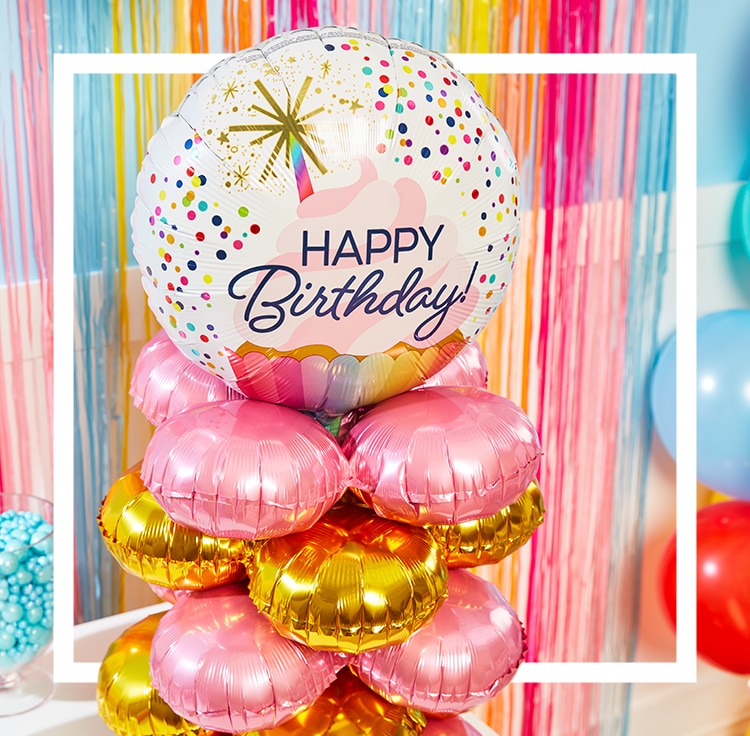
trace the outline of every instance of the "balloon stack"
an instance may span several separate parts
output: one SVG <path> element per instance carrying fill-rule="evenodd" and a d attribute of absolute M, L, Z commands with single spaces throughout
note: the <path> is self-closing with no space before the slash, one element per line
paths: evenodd
<path fill-rule="evenodd" d="M 152 310 L 163 327 L 138 357 L 130 389 L 136 405 L 156 427 L 142 462 L 113 484 L 102 505 L 98 521 L 105 543 L 124 569 L 140 577 L 173 606 L 121 634 L 101 666 L 98 694 L 101 717 L 117 734 L 472 734 L 472 728 L 454 716 L 491 698 L 510 681 L 526 654 L 526 633 L 514 610 L 495 587 L 464 568 L 496 563 L 526 542 L 545 516 L 536 478 L 541 452 L 536 430 L 518 406 L 486 390 L 487 366 L 475 339 L 497 307 L 511 279 L 518 242 L 518 171 L 507 135 L 471 85 L 445 58 L 415 45 L 345 27 L 287 33 L 223 61 L 195 83 L 176 113 L 161 124 L 142 166 L 132 221 L 135 250 Z"/>

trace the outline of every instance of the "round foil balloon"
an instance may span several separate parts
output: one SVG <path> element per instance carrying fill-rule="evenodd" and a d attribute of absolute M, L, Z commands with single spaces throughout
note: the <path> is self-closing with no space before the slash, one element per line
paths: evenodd
<path fill-rule="evenodd" d="M 437 718 L 427 718 L 427 724 L 422 736 L 482 736 L 479 731 L 461 717 Z"/>
<path fill-rule="evenodd" d="M 100 666 L 97 687 L 98 712 L 108 728 L 119 736 L 215 736 L 213 731 L 207 732 L 199 726 L 187 721 L 173 711 L 152 687 L 149 669 L 149 660 L 152 638 L 159 622 L 164 614 L 158 613 L 150 616 L 124 631 L 110 646 Z"/>
<path fill-rule="evenodd" d="M 477 388 L 427 387 L 386 400 L 367 413 L 351 429 L 342 447 L 350 462 L 354 488 L 380 515 L 414 524 L 453 524 L 493 515 L 521 496 L 537 472 L 541 452 L 536 431 L 528 418 L 513 402 Z"/>
<path fill-rule="evenodd" d="M 514 610 L 493 585 L 465 570 L 451 570 L 448 582 L 448 597 L 431 623 L 418 631 L 404 644 L 363 653 L 354 658 L 352 666 L 355 673 L 368 685 L 391 702 L 420 709 L 428 714 L 455 715 L 489 700 L 503 687 L 509 683 L 526 654 L 526 634 Z"/>
<path fill-rule="evenodd" d="M 187 359 L 173 344 L 162 329 L 142 349 L 136 362 L 131 380 L 130 391 L 135 407 L 141 411 L 149 422 L 157 426 L 165 420 L 189 407 L 210 402 L 243 398 L 242 394 L 231 389 L 222 381 Z"/>
<path fill-rule="evenodd" d="M 190 590 L 178 589 L 173 589 L 151 583 L 148 583 L 149 587 L 154 594 L 163 601 L 173 604 L 181 597 L 189 594 Z"/>
<path fill-rule="evenodd" d="M 245 540 L 216 538 L 175 523 L 159 505 L 143 484 L 139 476 L 140 466 L 135 466 L 113 484 L 103 502 L 97 519 L 104 542 L 110 552 L 124 569 L 149 583 L 168 588 L 195 590 L 212 587 L 244 578 L 246 574 L 243 562 L 249 553 Z"/>
<path fill-rule="evenodd" d="M 256 732 L 253 736 L 420 736 L 427 721 L 419 711 L 394 705 L 377 695 L 353 675 L 347 667 L 339 672 L 335 681 L 308 709 L 273 729 Z"/>
<path fill-rule="evenodd" d="M 454 525 L 433 525 L 427 527 L 432 534 L 444 546 L 448 568 L 469 567 L 497 563 L 524 545 L 543 521 L 545 512 L 542 495 L 537 483 L 533 481 L 521 497 L 492 516 L 469 521 Z"/>
<path fill-rule="evenodd" d="M 455 358 L 437 373 L 424 382 L 422 386 L 462 386 L 486 389 L 488 384 L 488 369 L 485 357 L 478 342 L 470 342 Z"/>
<path fill-rule="evenodd" d="M 248 566 L 250 594 L 259 609 L 269 617 L 280 632 L 315 648 L 354 653 L 405 641 L 416 630 L 428 622 L 444 599 L 447 570 L 440 547 L 427 531 L 383 519 L 355 504 L 347 503 L 336 507 L 308 531 L 257 543 L 252 563 Z"/>
<path fill-rule="evenodd" d="M 160 425 L 155 431 L 144 456 L 142 474 L 145 483 L 161 506 L 177 522 L 215 536 L 250 539 L 278 536 L 311 527 L 344 492 L 348 470 L 347 464 L 333 436 L 310 417 L 289 408 L 251 400 L 240 400 L 206 404 L 186 410 Z"/>
<path fill-rule="evenodd" d="M 237 733 L 248 730 L 270 728 L 298 713 L 311 704 L 333 681 L 343 662 L 337 655 L 327 652 L 317 652 L 280 636 L 267 619 L 258 612 L 242 586 L 234 585 L 197 593 L 180 598 L 161 620 L 154 636 L 151 651 L 151 673 L 154 686 L 169 705 L 182 716 L 207 728 Z"/>
<path fill-rule="evenodd" d="M 414 44 L 348 28 L 331 27 L 290 32 L 223 60 L 195 83 L 175 113 L 166 119 L 151 141 L 137 181 L 138 195 L 132 215 L 134 249 L 152 311 L 175 344 L 190 358 L 247 396 L 320 413 L 339 414 L 410 389 L 444 366 L 483 328 L 501 301 L 512 275 L 519 241 L 518 167 L 507 135 L 470 82 L 446 58 Z"/>

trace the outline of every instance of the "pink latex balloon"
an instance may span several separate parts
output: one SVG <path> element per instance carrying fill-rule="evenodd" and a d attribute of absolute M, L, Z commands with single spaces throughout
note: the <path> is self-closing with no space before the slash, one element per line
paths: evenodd
<path fill-rule="evenodd" d="M 404 644 L 366 652 L 356 656 L 352 665 L 355 672 L 366 684 L 390 702 L 415 708 L 429 714 L 454 715 L 474 707 L 488 700 L 510 682 L 527 650 L 525 631 L 512 607 L 492 584 L 465 570 L 451 570 L 448 582 L 449 595 L 431 623 L 419 630 Z"/>
<path fill-rule="evenodd" d="M 234 732 L 271 728 L 290 717 L 311 703 L 332 683 L 343 662 L 335 653 L 315 651 L 281 636 L 255 607 L 242 586 L 236 585 L 204 591 L 180 598 L 161 620 L 153 639 L 150 659 L 152 684 L 173 710 L 184 718 L 205 728 Z"/>
<path fill-rule="evenodd" d="M 427 718 L 427 724 L 421 736 L 481 736 L 480 732 L 462 718 L 460 717 L 451 717 L 449 718 Z"/>
<path fill-rule="evenodd" d="M 177 522 L 217 537 L 253 539 L 280 536 L 311 527 L 341 496 L 347 482 L 347 462 L 332 435 L 311 418 L 290 408 L 251 400 L 239 400 L 206 404 L 186 410 L 168 420 L 157 428 L 146 450 L 141 471 L 142 479 L 169 516 Z"/>
<path fill-rule="evenodd" d="M 379 515 L 413 524 L 453 524 L 493 515 L 522 495 L 537 473 L 541 451 L 535 427 L 518 406 L 509 400 L 477 388 L 429 387 L 408 392 L 380 403 L 352 427 L 342 447 L 351 464 L 352 484 Z"/>
<path fill-rule="evenodd" d="M 471 342 L 450 362 L 438 372 L 422 384 L 422 386 L 462 386 L 486 389 L 488 384 L 488 370 L 486 360 L 481 348 L 477 342 Z"/>
<path fill-rule="evenodd" d="M 135 407 L 140 410 L 151 424 L 158 426 L 164 421 L 187 408 L 209 402 L 245 398 L 242 394 L 230 388 L 219 378 L 185 357 L 162 329 L 142 349 L 136 362 L 131 380 L 130 391 Z"/>

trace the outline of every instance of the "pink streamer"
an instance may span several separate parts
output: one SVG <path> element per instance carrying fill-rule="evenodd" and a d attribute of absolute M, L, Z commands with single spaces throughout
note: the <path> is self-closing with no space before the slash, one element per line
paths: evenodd
<path fill-rule="evenodd" d="M 292 0 L 291 5 L 291 29 L 296 29 L 300 28 L 300 0 Z"/>
<path fill-rule="evenodd" d="M 310 27 L 316 27 L 320 25 L 319 15 L 318 4 L 317 0 L 308 0 L 307 5 L 307 15 L 308 23 Z"/>
<path fill-rule="evenodd" d="M 270 38 L 276 34 L 276 21 L 275 0 L 266 0 L 267 10 L 267 22 L 265 38 Z"/>
<path fill-rule="evenodd" d="M 626 311 L 627 277 L 619 277 L 623 287 L 613 300 L 609 292 L 622 265 L 613 261 L 613 253 L 595 253 L 595 246 L 608 240 L 596 227 L 587 191 L 588 181 L 597 164 L 591 155 L 606 148 L 594 144 L 598 112 L 618 90 L 591 76 L 547 77 L 542 147 L 544 160 L 564 162 L 565 166 L 547 165 L 543 185 L 545 208 L 543 251 L 542 323 L 539 334 L 540 369 L 538 427 L 547 459 L 540 473 L 550 511 L 580 492 L 580 483 L 595 490 L 596 502 L 589 505 L 585 514 L 549 514 L 547 525 L 533 538 L 528 619 L 530 658 L 539 661 L 598 660 L 602 649 L 606 616 L 606 596 L 592 597 L 588 590 L 606 590 L 609 547 L 605 540 L 593 547 L 590 540 L 609 524 L 615 472 L 614 440 L 601 442 L 601 428 L 617 428 L 622 380 L 624 339 L 623 318 Z M 530 685 L 526 685 L 524 734 L 554 733 L 557 725 L 577 723 L 596 706 L 599 690 L 591 685 L 579 685 L 576 698 L 567 697 L 562 685 Z M 575 0 L 569 14 L 554 13 L 550 19 L 549 52 L 598 52 L 599 9 L 588 0 Z M 620 338 L 614 352 L 608 355 L 591 323 L 592 318 L 602 319 L 604 335 L 609 335 L 612 324 Z M 590 474 L 584 479 L 570 473 L 570 468 L 586 468 Z M 611 161 L 606 155 L 607 165 L 601 176 L 608 181 L 612 178 Z M 580 587 L 580 574 L 593 576 L 588 586 Z M 552 565 L 539 565 L 542 559 L 555 560 Z M 594 548 L 599 559 L 590 559 Z M 582 242 L 581 233 L 591 233 Z"/>
<path fill-rule="evenodd" d="M 52 285 L 50 280 L 52 251 L 51 145 L 47 37 L 44 5 L 18 3 L 19 25 L 26 31 L 20 36 L 21 75 L 10 74 L 12 108 L 8 117 L 12 127 L 16 159 L 14 180 L 10 180 L 11 173 L 4 162 L 0 182 L 0 222 L 3 238 L 3 260 L 7 276 L 5 312 L 9 327 L 10 354 L 4 355 L 0 379 L 0 391 L 5 409 L 0 427 L 0 482 L 3 487 L 17 487 L 28 492 L 34 488 L 34 463 L 50 463 L 50 458 L 39 458 L 30 417 L 35 413 L 22 404 L 26 395 L 40 391 L 28 389 L 30 355 L 27 346 L 34 343 L 34 337 L 40 334 L 45 380 L 41 393 L 51 420 L 52 382 Z M 14 190 L 17 194 L 19 231 L 15 231 L 11 217 L 4 210 L 6 195 Z M 32 254 L 38 268 L 40 282 L 30 283 Z M 35 323 L 32 306 L 41 302 L 41 325 Z M 39 429 L 48 431 L 51 446 L 51 421 L 46 421 Z M 26 316 L 25 323 L 21 323 L 22 303 Z M 15 254 L 21 252 L 21 263 L 17 265 Z"/>

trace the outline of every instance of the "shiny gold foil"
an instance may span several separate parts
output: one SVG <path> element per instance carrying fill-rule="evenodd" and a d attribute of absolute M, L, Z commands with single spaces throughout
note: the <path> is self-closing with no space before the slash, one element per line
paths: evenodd
<path fill-rule="evenodd" d="M 99 669 L 97 692 L 98 710 L 107 727 L 119 736 L 219 736 L 213 731 L 206 731 L 178 716 L 158 694 L 151 684 L 149 668 L 149 659 L 152 638 L 163 613 L 149 616 L 128 629 L 110 645 Z"/>
<path fill-rule="evenodd" d="M 258 608 L 271 619 L 281 634 L 318 649 L 355 653 L 402 642 L 430 620 L 446 596 L 447 566 L 440 546 L 425 529 L 384 519 L 355 504 L 339 504 L 309 530 L 255 543 L 253 562 L 248 565 L 250 595 Z"/>
<path fill-rule="evenodd" d="M 469 567 L 496 563 L 525 544 L 544 520 L 545 509 L 541 492 L 537 483 L 533 481 L 519 499 L 492 516 L 454 525 L 431 525 L 427 528 L 433 536 L 445 549 L 447 563 L 449 568 Z"/>
<path fill-rule="evenodd" d="M 307 709 L 292 719 L 272 729 L 251 733 L 244 736 L 418 736 L 426 726 L 426 719 L 420 711 L 391 704 L 372 691 L 351 673 L 348 668 L 343 668 L 329 688 Z"/>
<path fill-rule="evenodd" d="M 140 479 L 139 466 L 135 466 L 115 482 L 102 503 L 98 517 L 98 524 L 107 548 L 124 569 L 150 583 L 172 589 L 195 590 L 209 588 L 244 578 L 246 574 L 244 562 L 252 546 L 246 541 L 211 537 L 201 532 L 175 523 L 158 504 Z"/>

